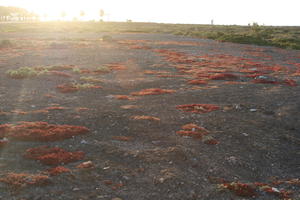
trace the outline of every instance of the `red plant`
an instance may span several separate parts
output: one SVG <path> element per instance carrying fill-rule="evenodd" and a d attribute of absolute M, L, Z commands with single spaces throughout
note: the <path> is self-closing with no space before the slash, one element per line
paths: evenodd
<path fill-rule="evenodd" d="M 112 138 L 113 140 L 126 141 L 130 141 L 134 138 L 131 137 L 123 136 L 113 136 Z"/>
<path fill-rule="evenodd" d="M 233 74 L 230 74 L 224 73 L 222 74 L 217 74 L 209 76 L 208 78 L 212 80 L 237 80 L 239 77 Z"/>
<path fill-rule="evenodd" d="M 62 166 L 58 166 L 47 170 L 46 173 L 50 175 L 51 176 L 56 176 L 63 173 L 67 173 L 71 171 L 71 170 Z"/>
<path fill-rule="evenodd" d="M 174 90 L 163 89 L 157 88 L 149 88 L 151 89 L 146 89 L 142 90 L 139 92 L 135 92 L 131 93 L 131 95 L 136 96 L 152 95 L 167 94 L 177 92 Z"/>
<path fill-rule="evenodd" d="M 204 143 L 210 145 L 216 145 L 220 143 L 218 140 L 214 139 L 207 139 L 209 140 L 205 140 Z"/>
<path fill-rule="evenodd" d="M 202 137 L 202 136 L 201 132 L 194 131 L 190 131 L 180 130 L 181 131 L 177 131 L 176 133 L 181 136 L 185 136 L 192 137 L 196 139 L 201 139 Z"/>
<path fill-rule="evenodd" d="M 38 175 L 22 173 L 16 174 L 18 173 L 10 173 L 5 176 L 6 177 L 0 178 L 0 182 L 6 183 L 7 184 L 12 187 L 17 188 L 26 187 L 24 186 L 33 185 L 40 186 L 49 184 L 50 182 L 50 180 L 48 176 L 38 174 Z"/>
<path fill-rule="evenodd" d="M 0 127 L 0 134 L 3 134 L 18 140 L 27 141 L 55 141 L 67 139 L 77 135 L 86 134 L 89 130 L 88 128 L 81 126 L 61 125 L 57 125 L 49 124 L 46 122 L 20 122 L 19 124 L 15 125 L 7 125 L 2 128 L 2 130 Z"/>
<path fill-rule="evenodd" d="M 118 63 L 114 63 L 106 65 L 112 70 L 126 70 L 127 68 L 124 64 Z"/>
<path fill-rule="evenodd" d="M 91 110 L 88 108 L 83 107 L 80 107 L 76 108 L 77 113 L 78 112 L 81 112 Z"/>
<path fill-rule="evenodd" d="M 126 95 L 114 95 L 115 98 L 121 100 L 134 100 L 134 98 Z"/>
<path fill-rule="evenodd" d="M 188 81 L 188 84 L 197 85 L 203 85 L 208 84 L 208 82 L 204 80 L 192 80 Z"/>
<path fill-rule="evenodd" d="M 271 80 L 261 79 L 256 79 L 251 81 L 254 83 L 265 84 L 280 84 L 280 82 Z"/>
<path fill-rule="evenodd" d="M 147 120 L 160 121 L 160 119 L 156 117 L 141 115 L 143 116 L 132 116 L 131 118 L 135 120 Z"/>
<path fill-rule="evenodd" d="M 176 107 L 176 108 L 186 112 L 200 113 L 203 114 L 201 113 L 206 113 L 214 111 L 220 109 L 220 107 L 215 105 L 209 104 L 189 104 L 185 105 L 180 105 Z"/>
<path fill-rule="evenodd" d="M 26 150 L 26 152 L 25 157 L 30 159 L 37 160 L 46 165 L 54 165 L 65 164 L 78 161 L 79 160 L 83 159 L 84 155 L 84 152 L 79 151 L 75 152 L 69 152 L 63 149 L 57 147 L 51 148 L 50 148 L 46 146 L 42 146 L 42 147 L 33 148 Z"/>
<path fill-rule="evenodd" d="M 248 197 L 256 197 L 257 195 L 255 188 L 254 188 L 247 184 L 236 182 L 238 183 L 226 183 L 222 184 L 223 187 L 230 190 L 236 194 L 237 196 Z"/>
<path fill-rule="evenodd" d="M 60 84 L 62 85 L 58 85 L 56 88 L 62 93 L 71 93 L 76 92 L 80 89 L 79 88 L 71 84 Z"/>
<path fill-rule="evenodd" d="M 55 106 L 54 107 L 50 107 L 44 108 L 47 110 L 64 110 L 67 108 L 63 107 Z"/>
<path fill-rule="evenodd" d="M 296 81 L 291 79 L 286 79 L 282 82 L 285 84 L 291 86 L 297 86 L 298 85 Z"/>
<path fill-rule="evenodd" d="M 72 75 L 65 72 L 57 71 L 52 71 L 50 72 L 53 76 L 54 75 L 65 77 L 67 78 L 72 77 Z"/>

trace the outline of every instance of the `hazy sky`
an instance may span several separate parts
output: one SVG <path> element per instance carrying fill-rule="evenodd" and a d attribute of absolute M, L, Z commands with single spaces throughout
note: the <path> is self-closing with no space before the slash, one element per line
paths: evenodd
<path fill-rule="evenodd" d="M 47 14 L 51 19 L 59 16 L 62 11 L 65 11 L 70 19 L 79 15 L 80 10 L 86 11 L 86 19 L 98 18 L 99 9 L 103 9 L 108 15 L 105 17 L 111 20 L 124 21 L 128 19 L 135 21 L 155 22 L 178 23 L 190 23 L 205 24 L 210 23 L 211 19 L 214 19 L 215 24 L 236 24 L 245 25 L 249 23 L 256 22 L 267 25 L 300 25 L 300 0 L 146 0 L 59 0 L 0 0 L 0 5 L 8 5 L 24 7 L 32 11 L 37 12 L 42 15 Z"/>

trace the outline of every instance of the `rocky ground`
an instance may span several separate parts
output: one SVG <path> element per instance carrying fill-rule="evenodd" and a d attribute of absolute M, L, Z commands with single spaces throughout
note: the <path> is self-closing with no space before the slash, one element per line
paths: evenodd
<path fill-rule="evenodd" d="M 148 200 L 230 199 L 300 199 L 300 146 L 300 114 L 299 101 L 300 51 L 226 43 L 161 34 L 113 34 L 105 37 L 101 34 L 77 33 L 48 33 L 44 34 L 0 33 L 0 39 L 9 41 L 0 50 L 0 199 L 44 200 L 61 199 Z"/>

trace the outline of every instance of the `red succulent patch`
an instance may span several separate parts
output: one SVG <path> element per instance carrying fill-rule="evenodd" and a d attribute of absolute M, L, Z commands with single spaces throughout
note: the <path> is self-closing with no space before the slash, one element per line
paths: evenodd
<path fill-rule="evenodd" d="M 187 124 L 183 126 L 182 125 L 182 130 L 176 132 L 177 134 L 181 136 L 185 136 L 192 137 L 196 139 L 202 139 L 202 136 L 205 135 L 209 134 L 209 131 L 204 128 L 199 126 L 195 124 L 189 123 L 191 124 Z"/>
<path fill-rule="evenodd" d="M 267 84 L 280 84 L 280 82 L 271 80 L 261 79 L 256 79 L 251 81 L 254 83 Z"/>
<path fill-rule="evenodd" d="M 33 148 L 26 150 L 26 152 L 25 157 L 30 159 L 37 160 L 46 165 L 56 165 L 65 164 L 78 161 L 84 158 L 84 152 L 79 151 L 75 152 L 69 152 L 61 148 L 56 147 L 52 148 L 46 146 L 42 146 L 42 147 Z"/>
<path fill-rule="evenodd" d="M 208 82 L 204 80 L 192 80 L 188 81 L 188 84 L 197 85 L 204 85 L 208 84 Z"/>
<path fill-rule="evenodd" d="M 233 74 L 223 73 L 221 74 L 217 74 L 209 76 L 208 78 L 212 80 L 237 80 L 239 77 Z"/>
<path fill-rule="evenodd" d="M 67 108 L 63 107 L 55 106 L 54 107 L 50 107 L 44 108 L 47 110 L 64 110 Z"/>
<path fill-rule="evenodd" d="M 201 113 L 201 114 L 204 113 L 213 112 L 211 111 L 219 110 L 220 108 L 220 107 L 215 105 L 209 104 L 188 104 L 186 105 L 180 105 L 176 107 L 176 108 L 186 112 Z"/>
<path fill-rule="evenodd" d="M 156 117 L 142 115 L 140 116 L 132 116 L 131 118 L 134 120 L 147 120 L 156 121 L 160 121 L 160 119 Z"/>
<path fill-rule="evenodd" d="M 119 100 L 134 100 L 135 98 L 125 95 L 114 95 L 115 98 Z"/>
<path fill-rule="evenodd" d="M 54 75 L 65 77 L 67 78 L 72 77 L 72 75 L 68 73 L 59 71 L 52 71 L 50 72 L 53 76 Z"/>
<path fill-rule="evenodd" d="M 213 138 L 209 139 L 208 139 L 204 141 L 205 144 L 212 145 L 216 145 L 220 143 L 219 141 Z"/>
<path fill-rule="evenodd" d="M 58 85 L 56 88 L 62 93 L 71 93 L 76 92 L 80 89 L 72 84 L 60 84 L 62 85 Z"/>
<path fill-rule="evenodd" d="M 60 174 L 65 173 L 71 172 L 71 170 L 62 166 L 58 166 L 47 170 L 46 173 L 50 175 L 51 176 L 56 176 Z"/>
<path fill-rule="evenodd" d="M 10 173 L 5 176 L 6 177 L 0 178 L 0 182 L 6 183 L 7 184 L 12 187 L 17 188 L 19 188 L 31 185 L 39 186 L 46 185 L 50 183 L 50 180 L 48 176 L 44 175 L 36 174 L 38 175 L 33 174 L 19 173 L 20 174 L 14 173 Z"/>
<path fill-rule="evenodd" d="M 113 140 L 126 141 L 130 141 L 134 138 L 131 137 L 123 136 L 113 136 L 112 138 Z"/>
<path fill-rule="evenodd" d="M 21 122 L 16 125 L 9 124 L 3 125 L 0 128 L 0 135 L 4 135 L 8 137 L 10 137 L 17 140 L 28 141 L 55 141 L 67 139 L 77 135 L 85 134 L 89 132 L 89 129 L 85 127 L 81 126 L 63 125 L 57 125 L 49 124 L 46 122 Z"/>
<path fill-rule="evenodd" d="M 157 88 L 152 88 L 148 89 L 145 89 L 138 92 L 135 92 L 131 93 L 131 95 L 136 96 L 154 95 L 167 94 L 173 93 L 177 91 L 173 90 L 163 89 Z"/>
<path fill-rule="evenodd" d="M 291 86 L 297 86 L 298 85 L 296 81 L 291 79 L 286 79 L 282 82 L 285 84 Z"/>
<path fill-rule="evenodd" d="M 238 183 L 232 182 L 234 183 L 226 183 L 222 184 L 223 187 L 227 189 L 232 191 L 233 192 L 238 196 L 247 197 L 256 197 L 257 195 L 256 191 L 254 190 L 256 189 L 251 186 L 252 185 L 236 182 Z"/>

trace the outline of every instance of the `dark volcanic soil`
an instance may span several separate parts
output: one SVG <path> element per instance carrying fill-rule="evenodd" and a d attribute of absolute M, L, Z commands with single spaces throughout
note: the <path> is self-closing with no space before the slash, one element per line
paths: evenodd
<path fill-rule="evenodd" d="M 14 137 L 10 130 L 0 127 L 0 199 L 47 200 L 101 199 L 144 200 L 233 199 L 300 199 L 300 104 L 300 51 L 284 50 L 276 48 L 233 44 L 168 35 L 144 34 L 115 34 L 112 41 L 101 41 L 102 34 L 73 34 L 69 33 L 35 34 L 1 33 L 0 38 L 11 40 L 13 47 L 0 49 L 0 125 L 14 126 L 21 122 L 46 122 L 50 124 L 83 126 L 89 129 L 89 133 L 75 136 L 56 141 L 21 140 Z M 48 165 L 25 156 L 26 149 L 43 146 L 58 147 L 71 152 L 82 151 L 86 156 L 81 160 L 59 165 L 68 168 L 69 172 L 52 175 L 46 171 L 58 165 Z M 11 77 L 5 72 L 23 67 L 70 66 L 65 68 L 61 67 L 33 77 L 17 79 Z M 43 185 L 30 177 L 8 181 L 8 173 L 42 175 L 50 179 Z M 164 94 L 137 96 L 131 93 L 150 88 L 158 88 L 170 91 Z M 69 93 L 61 93 L 57 85 L 72 84 L 86 84 Z M 189 104 L 209 104 L 217 106 L 218 110 L 208 110 L 202 105 L 192 105 L 186 113 L 177 106 Z M 200 80 L 201 85 L 189 84 L 190 80 Z M 75 167 L 84 162 L 85 168 Z M 195 124 L 189 129 L 181 126 Z M 106 72 L 99 72 L 99 68 L 105 68 Z"/>

